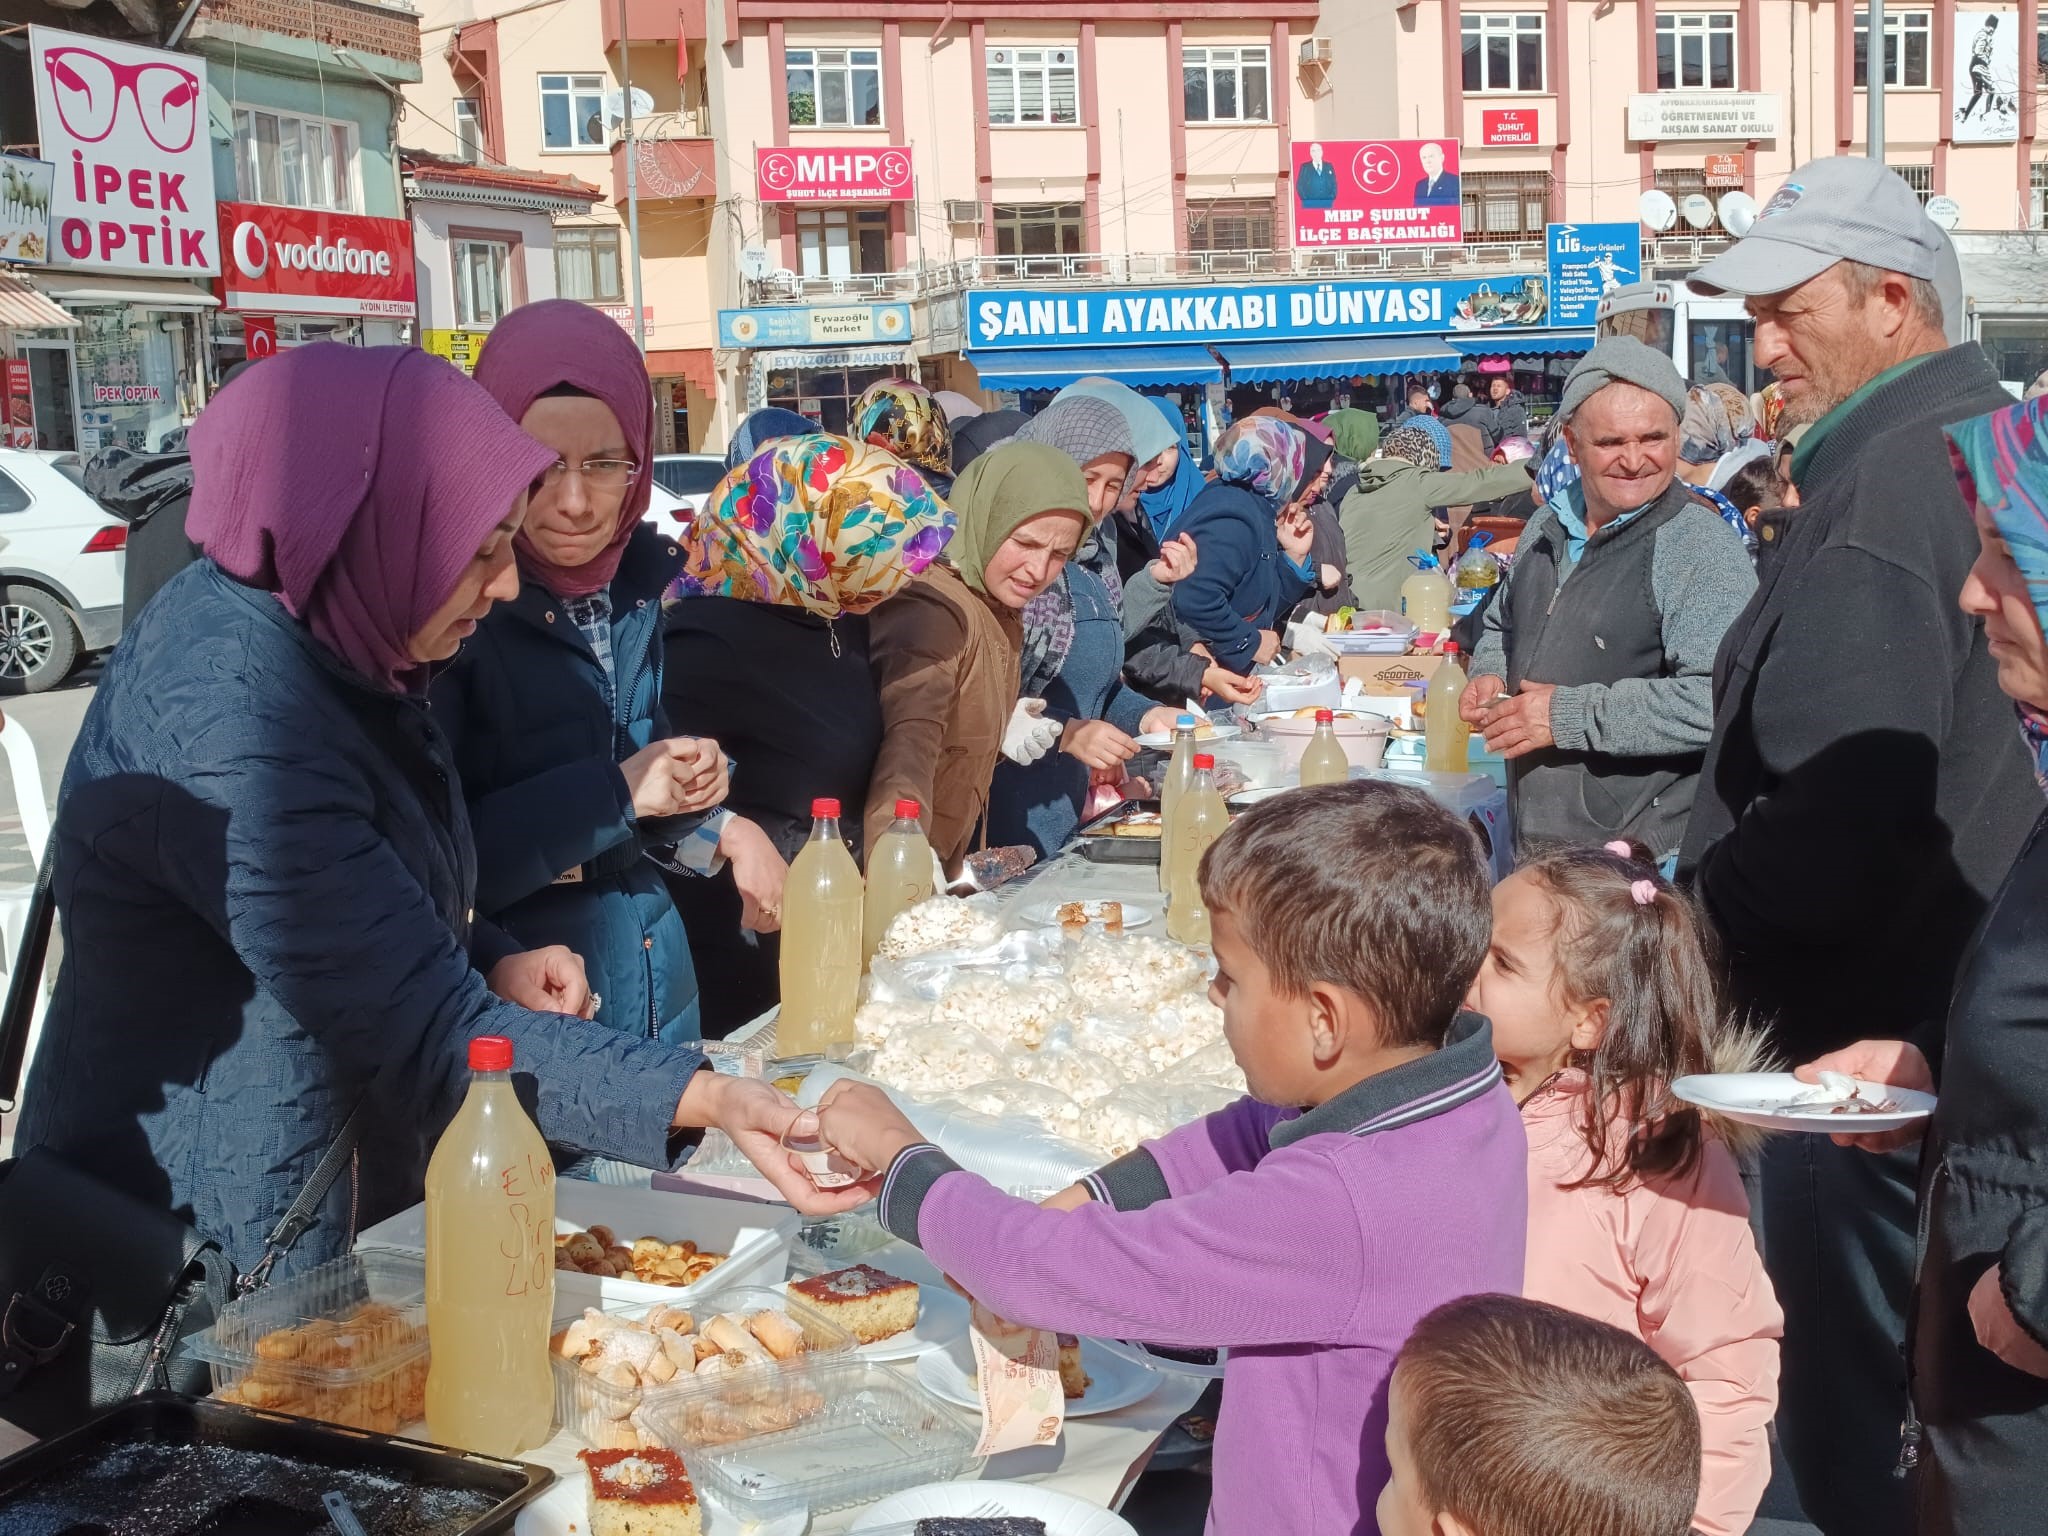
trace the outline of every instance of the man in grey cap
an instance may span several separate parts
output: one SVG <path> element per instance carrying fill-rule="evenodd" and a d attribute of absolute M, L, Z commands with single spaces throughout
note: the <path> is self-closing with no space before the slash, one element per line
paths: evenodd
<path fill-rule="evenodd" d="M 1537 510 L 1521 537 L 1509 581 L 1487 609 L 1461 713 L 1509 763 L 1511 819 L 1523 848 L 1634 839 L 1662 862 L 1678 853 L 1712 722 L 1711 667 L 1722 637 L 1756 587 L 1743 543 L 1717 513 L 1694 499 L 1675 471 L 1686 387 L 1668 358 L 1632 337 L 1600 341 L 1567 377 L 1558 414 L 1581 479 L 1561 497 Z"/>
<path fill-rule="evenodd" d="M 1819 159 L 1795 170 L 1738 243 L 1694 274 L 1694 286 L 1741 294 L 1756 322 L 1755 361 L 1777 373 L 1787 426 L 1810 422 L 1790 465 L 1800 500 L 1752 602 L 1727 635 L 1716 668 L 1714 726 L 1682 862 L 1725 940 L 1736 1001 L 1770 1023 L 1779 1052 L 1799 1063 L 1871 1036 L 1937 1038 L 1956 969 L 1970 934 L 2041 806 L 1980 628 L 1956 604 L 1978 545 L 1938 427 L 2010 404 L 1981 348 L 1946 345 L 1941 287 L 1956 278 L 1945 239 L 1898 175 L 1861 157 Z M 1912 1492 L 1892 1471 L 1902 1460 L 1900 1425 L 1911 1419 L 1900 1345 L 1914 1259 L 1916 1153 L 1865 1154 L 1810 1135 L 1772 1141 L 1762 1157 L 1765 1257 L 1786 1312 L 1779 1433 L 1808 1516 L 1831 1536 L 1883 1536 L 1912 1529 Z"/>

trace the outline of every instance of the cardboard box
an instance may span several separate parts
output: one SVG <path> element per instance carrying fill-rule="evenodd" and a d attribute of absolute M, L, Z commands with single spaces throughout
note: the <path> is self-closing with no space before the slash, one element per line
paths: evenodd
<path fill-rule="evenodd" d="M 1399 696 L 1413 693 L 1415 684 L 1426 683 L 1443 660 L 1440 655 L 1409 654 L 1396 656 L 1347 656 L 1336 659 L 1341 679 L 1359 679 L 1368 694 Z"/>

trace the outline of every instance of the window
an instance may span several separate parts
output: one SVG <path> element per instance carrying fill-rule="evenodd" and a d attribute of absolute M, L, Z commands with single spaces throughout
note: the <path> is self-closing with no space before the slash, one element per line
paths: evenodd
<path fill-rule="evenodd" d="M 510 246 L 507 242 L 458 239 L 452 242 L 457 323 L 460 328 L 488 328 L 515 305 L 510 288 Z"/>
<path fill-rule="evenodd" d="M 791 126 L 879 126 L 882 122 L 880 54 L 878 49 L 789 49 L 786 53 L 786 93 Z"/>
<path fill-rule="evenodd" d="M 1192 47 L 1183 49 L 1184 118 L 1188 122 L 1270 122 L 1269 81 L 1269 48 L 1262 46 L 1241 47 Z"/>
<path fill-rule="evenodd" d="M 832 278 L 889 271 L 889 214 L 884 210 L 805 210 L 795 214 L 802 275 L 807 278 Z"/>
<path fill-rule="evenodd" d="M 620 238 L 617 228 L 564 226 L 555 229 L 555 255 L 558 296 L 588 302 L 623 302 Z"/>
<path fill-rule="evenodd" d="M 598 75 L 541 74 L 539 78 L 544 150 L 562 151 L 604 149 L 607 140 L 603 106 L 604 76 Z"/>
<path fill-rule="evenodd" d="M 1190 202 L 1187 206 L 1187 251 L 1269 251 L 1273 249 L 1274 205 L 1271 200 L 1249 199 L 1231 199 Z"/>
<path fill-rule="evenodd" d="M 1083 212 L 1081 203 L 1051 205 L 994 205 L 995 253 L 1005 256 L 1032 256 L 1079 253 L 1082 248 Z"/>
<path fill-rule="evenodd" d="M 2031 166 L 2030 185 L 2031 209 L 2030 226 L 2037 229 L 2048 228 L 2048 162 L 2036 162 Z"/>
<path fill-rule="evenodd" d="M 1468 244 L 1543 238 L 1548 220 L 1552 177 L 1546 172 L 1498 172 L 1465 170 L 1460 186 L 1464 217 L 1464 239 Z"/>
<path fill-rule="evenodd" d="M 994 47 L 987 49 L 987 76 L 990 125 L 1053 124 L 1078 124 L 1078 81 L 1075 49 L 1067 48 L 1028 48 Z"/>
<path fill-rule="evenodd" d="M 1666 192 L 1680 208 L 1680 217 L 1670 232 L 1674 236 L 1697 234 L 1702 236 L 1726 238 L 1730 233 L 1720 221 L 1718 207 L 1720 199 L 1729 189 L 1708 185 L 1704 168 L 1687 168 L 1658 169 L 1655 174 L 1655 187 Z M 1714 210 L 1714 217 L 1706 225 L 1696 228 L 1683 214 L 1686 199 L 1696 194 L 1705 197 Z"/>
<path fill-rule="evenodd" d="M 1883 75 L 1885 86 L 1918 89 L 1930 86 L 1932 12 L 1923 10 L 1898 12 L 1887 9 L 1884 19 Z M 1854 39 L 1854 86 L 1859 89 L 1868 87 L 1869 14 L 1867 10 L 1856 13 Z"/>
<path fill-rule="evenodd" d="M 1935 193 L 1933 182 L 1933 168 L 1931 164 L 1895 164 L 1887 166 L 1901 177 L 1914 192 L 1923 208 Z"/>
<path fill-rule="evenodd" d="M 1736 12 L 1703 13 L 1660 14 L 1655 25 L 1659 90 L 1713 89 L 1735 90 L 1735 62 Z"/>
<path fill-rule="evenodd" d="M 483 159 L 483 130 L 479 104 L 471 98 L 457 97 L 453 103 L 453 121 L 457 143 L 456 159 L 474 165 Z"/>
<path fill-rule="evenodd" d="M 356 212 L 356 128 L 351 124 L 240 107 L 234 110 L 238 192 L 243 200 L 279 205 Z"/>
<path fill-rule="evenodd" d="M 21 484 L 4 471 L 0 471 L 0 514 L 11 514 L 26 511 L 33 503 L 33 499 Z"/>
<path fill-rule="evenodd" d="M 1463 89 L 1469 93 L 1541 93 L 1546 89 L 1544 52 L 1545 18 L 1541 13 L 1465 13 L 1461 19 Z"/>

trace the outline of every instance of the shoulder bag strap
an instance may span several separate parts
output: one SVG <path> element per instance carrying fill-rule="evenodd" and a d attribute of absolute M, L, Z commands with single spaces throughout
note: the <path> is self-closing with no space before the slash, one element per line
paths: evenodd
<path fill-rule="evenodd" d="M 359 1140 L 364 1109 L 359 1099 L 335 1139 L 287 1211 L 265 1240 L 265 1253 L 254 1269 L 236 1280 L 236 1294 L 243 1297 L 267 1285 L 272 1268 L 316 1221 L 319 1208 L 338 1177 L 352 1160 Z"/>

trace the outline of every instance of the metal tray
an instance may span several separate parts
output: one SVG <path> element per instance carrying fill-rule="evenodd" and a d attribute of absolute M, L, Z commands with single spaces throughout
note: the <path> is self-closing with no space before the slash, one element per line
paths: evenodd
<path fill-rule="evenodd" d="M 10 1536 L 99 1536 L 332 1536 L 333 1527 L 319 1500 L 326 1492 L 340 1491 L 366 1527 L 380 1536 L 482 1536 L 511 1531 L 516 1513 L 554 1482 L 554 1474 L 541 1468 L 168 1392 L 128 1399 L 62 1436 L 52 1437 L 0 1463 L 0 1528 Z"/>
<path fill-rule="evenodd" d="M 1126 800 L 1077 827 L 1074 846 L 1088 860 L 1102 863 L 1159 865 L 1163 838 L 1122 838 L 1094 831 L 1136 811 L 1153 808 L 1132 800 Z"/>

